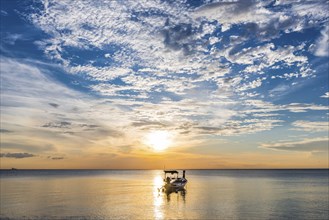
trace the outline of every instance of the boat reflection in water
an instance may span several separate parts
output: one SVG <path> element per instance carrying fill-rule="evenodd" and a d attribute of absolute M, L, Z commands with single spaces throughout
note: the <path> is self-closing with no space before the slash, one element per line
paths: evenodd
<path fill-rule="evenodd" d="M 166 195 L 167 202 L 169 202 L 171 199 L 173 195 L 178 194 L 176 195 L 182 197 L 182 199 L 185 204 L 185 200 L 186 192 L 187 192 L 186 189 L 181 189 L 177 190 L 166 190 L 164 191 Z"/>
<path fill-rule="evenodd" d="M 172 211 L 173 209 L 172 210 L 173 207 L 176 211 L 181 209 L 184 204 L 185 206 L 186 200 L 186 191 L 184 187 L 168 187 L 170 186 L 165 187 L 166 183 L 161 176 L 162 175 L 156 175 L 153 180 L 153 215 L 154 219 L 166 219 L 170 216 L 177 214 L 179 218 L 184 216 L 180 216 L 180 214 Z"/>

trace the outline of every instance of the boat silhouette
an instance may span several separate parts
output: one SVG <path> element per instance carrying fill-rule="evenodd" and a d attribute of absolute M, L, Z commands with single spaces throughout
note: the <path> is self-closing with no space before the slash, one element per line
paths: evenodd
<path fill-rule="evenodd" d="M 185 177 L 185 170 L 183 170 L 183 172 L 182 177 L 179 177 L 179 172 L 176 170 L 164 170 L 164 180 L 163 178 L 164 184 L 159 190 L 166 191 L 166 193 L 172 192 L 176 192 L 185 190 L 184 188 L 188 181 L 187 180 Z"/>

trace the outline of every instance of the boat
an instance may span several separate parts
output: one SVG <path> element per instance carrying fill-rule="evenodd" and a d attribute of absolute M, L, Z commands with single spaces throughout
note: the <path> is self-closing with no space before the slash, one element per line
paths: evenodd
<path fill-rule="evenodd" d="M 179 172 L 176 170 L 164 170 L 164 177 L 163 182 L 164 180 L 164 185 L 162 186 L 162 190 L 170 191 L 175 191 L 175 192 L 183 190 L 188 181 L 187 180 L 185 177 L 185 170 L 183 170 L 183 172 L 182 177 L 179 177 Z"/>

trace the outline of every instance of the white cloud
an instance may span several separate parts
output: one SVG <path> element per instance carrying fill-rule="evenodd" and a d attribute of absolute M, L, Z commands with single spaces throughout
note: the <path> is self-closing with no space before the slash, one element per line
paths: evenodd
<path fill-rule="evenodd" d="M 321 21 L 326 19 L 328 15 L 327 12 L 327 7 L 326 9 L 328 2 L 325 0 L 321 0 L 317 1 L 300 1 L 296 3 L 295 1 L 289 2 L 282 2 L 283 4 L 286 3 L 291 4 L 292 12 L 297 15 L 301 17 L 308 17 L 309 21 L 308 22 L 309 24 L 306 23 L 305 25 L 314 25 L 316 21 Z"/>
<path fill-rule="evenodd" d="M 262 80 L 263 79 L 259 78 L 253 81 L 251 81 L 251 82 L 241 86 L 241 87 L 238 88 L 238 90 L 243 91 L 251 89 L 254 89 L 260 87 L 262 84 Z"/>
<path fill-rule="evenodd" d="M 2 16 L 8 16 L 8 12 L 7 12 L 4 10 L 0 10 L 1 17 Z"/>
<path fill-rule="evenodd" d="M 294 103 L 290 103 L 290 104 L 284 106 L 284 109 L 289 110 L 291 112 L 296 112 L 294 113 L 303 112 L 308 112 L 306 111 L 310 110 L 328 111 L 329 107 L 327 106 L 318 105 L 312 104 Z"/>
<path fill-rule="evenodd" d="M 270 43 L 262 46 L 252 47 L 242 49 L 240 52 L 230 55 L 228 54 L 230 61 L 241 64 L 251 65 L 244 71 L 249 72 L 253 72 L 260 71 L 265 68 L 272 66 L 280 62 L 284 62 L 285 65 L 291 65 L 295 63 L 306 64 L 308 60 L 306 56 L 298 56 L 294 54 L 297 51 L 303 49 L 303 45 L 296 47 L 292 46 L 288 46 L 275 48 L 274 43 Z M 252 65 L 255 63 L 261 63 L 258 65 Z"/>
<path fill-rule="evenodd" d="M 240 1 L 234 2 L 222 2 L 209 4 L 195 10 L 187 9 L 183 3 L 171 3 L 151 1 L 129 1 L 121 3 L 114 1 L 107 3 L 101 1 L 96 4 L 91 1 L 85 1 L 72 4 L 68 1 L 45 1 L 44 5 L 45 11 L 31 16 L 33 22 L 52 37 L 43 43 L 44 50 L 50 57 L 62 62 L 69 73 L 83 74 L 90 80 L 106 81 L 121 77 L 132 84 L 126 85 L 94 85 L 90 87 L 101 94 L 122 96 L 119 91 L 124 91 L 129 89 L 139 91 L 140 97 L 151 97 L 147 94 L 158 84 L 163 86 L 156 88 L 155 92 L 171 92 L 178 95 L 189 94 L 192 89 L 204 89 L 194 86 L 203 80 L 214 83 L 228 94 L 233 89 L 222 83 L 221 77 L 230 74 L 230 65 L 226 66 L 215 64 L 224 57 L 233 64 L 247 65 L 243 73 L 261 73 L 266 68 L 271 67 L 281 62 L 283 66 L 298 65 L 299 72 L 292 76 L 297 77 L 311 76 L 313 72 L 309 69 L 307 57 L 295 53 L 303 50 L 305 45 L 295 47 L 289 45 L 276 48 L 273 42 L 254 47 L 244 48 L 237 53 L 231 52 L 235 47 L 247 40 L 251 36 L 231 36 L 231 41 L 229 45 L 224 45 L 224 49 L 220 51 L 211 45 L 221 41 L 221 38 L 208 35 L 219 30 L 219 26 L 209 21 L 215 19 L 221 24 L 229 26 L 236 23 L 249 24 L 256 23 L 255 27 L 260 34 L 255 37 L 261 38 L 261 33 L 273 29 L 279 30 L 290 27 L 286 22 L 291 22 L 290 9 L 284 12 L 273 12 L 265 7 L 269 2 Z M 97 62 L 96 58 L 75 61 L 75 53 L 91 51 L 95 48 L 103 53 L 103 57 L 109 61 L 99 66 L 95 66 L 90 62 Z M 250 80 L 246 77 L 236 76 L 236 82 L 240 79 L 240 91 L 259 88 L 265 79 Z M 141 69 L 146 69 L 155 75 L 145 77 L 135 74 L 134 66 L 142 65 Z M 267 27 L 268 23 L 274 24 L 277 20 L 280 25 L 273 27 Z M 145 82 L 147 77 L 152 78 L 152 82 Z M 210 20 L 198 20 L 200 16 Z M 71 53 L 66 50 L 74 48 Z M 167 75 L 167 79 L 159 78 Z M 191 77 L 184 76 L 189 73 Z M 156 8 L 156 14 L 152 14 Z M 199 77 L 191 76 L 193 74 Z"/>
<path fill-rule="evenodd" d="M 320 97 L 324 98 L 329 98 L 329 92 L 326 92 L 325 94 Z"/>
<path fill-rule="evenodd" d="M 13 45 L 15 44 L 17 40 L 26 40 L 26 38 L 21 34 L 10 34 L 6 33 L 8 34 L 4 34 L 3 38 L 4 42 L 8 43 L 9 44 Z"/>
<path fill-rule="evenodd" d="M 327 1 L 325 0 L 313 1 L 300 1 L 288 0 L 280 1 L 282 0 L 277 0 L 274 5 L 275 6 L 283 7 L 288 8 L 289 13 L 286 14 L 294 16 L 295 20 L 293 27 L 294 32 L 295 31 L 300 31 L 305 28 L 317 26 L 318 23 L 326 20 L 327 18 Z"/>
<path fill-rule="evenodd" d="M 328 132 L 329 130 L 329 122 L 327 121 L 305 121 L 299 120 L 301 121 L 296 121 L 291 124 L 294 126 L 293 130 L 303 131 L 314 132 Z"/>
<path fill-rule="evenodd" d="M 100 106 L 97 106 L 97 100 L 82 93 L 72 90 L 50 77 L 48 72 L 44 66 L 40 68 L 40 64 L 2 57 L 1 62 L 1 127 L 13 132 L 1 136 L 1 142 L 11 143 L 11 146 L 16 146 L 20 149 L 24 148 L 25 143 L 27 147 L 34 144 L 34 151 L 46 152 L 61 151 L 69 151 L 86 145 L 93 146 L 92 142 L 101 139 L 111 139 L 121 132 L 105 122 L 111 118 L 106 114 L 97 114 Z M 117 115 L 111 121 L 118 125 L 122 124 L 122 111 L 115 111 L 111 110 L 111 116 Z M 104 112 L 109 111 L 110 106 L 103 104 Z M 45 148 L 44 145 L 53 145 L 53 148 Z M 6 148 L 8 144 L 2 148 Z"/>
<path fill-rule="evenodd" d="M 210 37 L 209 40 L 210 45 L 212 45 L 218 42 L 220 42 L 220 39 L 216 37 Z"/>
<path fill-rule="evenodd" d="M 97 67 L 89 65 L 83 65 L 85 66 L 77 65 L 79 66 L 69 67 L 69 71 L 76 74 L 81 73 L 79 74 L 83 73 L 85 74 L 89 77 L 91 77 L 91 80 L 104 81 L 112 80 L 118 77 L 120 77 L 125 76 L 129 74 L 131 70 L 129 69 L 122 68 L 118 67 Z"/>
<path fill-rule="evenodd" d="M 316 44 L 314 50 L 314 55 L 324 57 L 328 57 L 329 55 L 329 24 L 326 24 L 326 25 L 321 32 L 321 35 L 316 42 Z"/>
<path fill-rule="evenodd" d="M 290 86 L 283 84 L 282 85 L 278 85 L 278 86 L 270 90 L 269 91 L 270 97 L 279 96 L 277 95 L 285 94 L 287 91 L 288 93 L 291 88 Z"/>
<path fill-rule="evenodd" d="M 292 103 L 284 105 L 276 105 L 269 102 L 261 101 L 263 100 L 251 99 L 247 99 L 242 103 L 244 107 L 244 113 L 253 113 L 251 114 L 260 113 L 278 112 L 285 111 L 289 111 L 294 113 L 298 113 L 312 111 L 327 111 L 329 110 L 328 106 L 318 105 L 314 104 L 298 103 Z"/>
<path fill-rule="evenodd" d="M 43 4 L 48 5 L 46 13 L 33 17 L 33 21 L 41 28 L 48 33 L 52 34 L 54 37 L 51 41 L 51 45 L 47 46 L 46 51 L 56 53 L 67 46 L 83 49 L 87 49 L 93 47 L 104 49 L 109 45 L 116 45 L 122 48 L 114 53 L 113 57 L 117 62 L 121 62 L 130 67 L 135 64 L 134 59 L 139 58 L 146 64 L 155 66 L 168 60 L 163 60 L 165 47 L 161 38 L 161 29 L 166 21 L 166 17 L 158 17 L 142 15 L 145 11 L 155 8 L 178 22 L 184 22 L 184 12 L 171 6 L 164 2 L 160 4 L 153 1 L 137 1 L 122 2 L 112 1 L 108 3 L 100 2 L 96 4 L 92 1 L 84 1 L 73 4 L 69 1 L 63 1 L 59 2 L 52 2 L 52 4 Z M 132 20 L 133 11 L 140 14 L 137 18 L 139 22 Z M 178 19 L 176 15 L 181 15 Z M 66 34 L 61 33 L 66 30 Z M 63 9 L 67 12 L 62 13 Z"/>
<path fill-rule="evenodd" d="M 211 3 L 207 5 L 197 8 L 192 15 L 195 19 L 204 17 L 210 20 L 216 20 L 220 22 L 223 26 L 223 31 L 229 29 L 232 24 L 248 22 L 252 22 L 257 23 L 264 22 L 265 24 L 269 20 L 272 15 L 272 13 L 266 9 L 262 7 L 262 3 L 255 3 L 252 1 L 237 1 L 227 2 L 223 2 Z"/>
<path fill-rule="evenodd" d="M 38 44 L 50 58 L 60 61 L 67 72 L 72 74 L 83 75 L 90 84 L 85 86 L 112 105 L 101 104 L 91 101 L 97 108 L 96 113 L 121 117 L 116 123 L 125 126 L 133 121 L 156 121 L 173 129 L 181 129 L 182 125 L 191 121 L 201 128 L 227 128 L 226 135 L 256 132 L 273 128 L 282 122 L 280 118 L 265 117 L 262 121 L 251 114 L 273 115 L 280 111 L 301 112 L 312 110 L 325 110 L 327 107 L 310 104 L 296 103 L 284 105 L 277 105 L 260 100 L 263 94 L 260 88 L 264 85 L 268 85 L 271 78 L 264 71 L 268 68 L 295 67 L 296 71 L 273 76 L 277 79 L 288 79 L 311 76 L 313 72 L 310 68 L 308 57 L 302 54 L 306 44 L 277 46 L 268 40 L 278 37 L 283 32 L 289 33 L 304 27 L 305 17 L 297 7 L 286 7 L 279 12 L 272 11 L 267 6 L 270 1 L 236 1 L 212 3 L 195 9 L 189 8 L 181 2 L 170 3 L 163 1 L 97 1 L 79 1 L 74 4 L 70 1 L 44 1 L 44 9 L 30 17 L 33 22 L 51 37 Z M 245 27 L 247 33 L 229 37 L 229 42 L 225 42 L 224 36 L 212 36 L 211 33 L 227 30 L 236 23 Z M 269 91 L 273 94 L 282 94 L 289 89 L 283 84 Z M 245 47 L 244 43 L 252 39 L 257 37 L 258 45 Z M 234 120 L 234 126 L 229 122 L 238 117 L 244 122 L 239 124 Z M 245 66 L 237 72 L 233 67 L 237 65 Z M 101 121 L 108 121 L 107 117 L 96 116 Z M 313 22 L 322 17 L 313 15 Z M 87 58 L 80 58 L 79 54 L 86 54 Z M 155 113 L 161 109 L 161 117 Z M 246 118 L 257 120 L 245 122 Z M 214 45 L 221 45 L 220 49 Z M 285 4 L 279 2 L 275 5 Z M 91 98 L 87 97 L 88 103 Z M 176 122 L 167 123 L 171 120 Z M 189 129 L 194 130 L 192 125 Z"/>
<path fill-rule="evenodd" d="M 286 151 L 307 152 L 315 153 L 320 152 L 328 152 L 328 137 L 318 137 L 314 138 L 310 138 L 297 141 L 285 141 L 273 143 L 265 143 L 260 145 L 261 148 L 275 150 L 282 151 Z"/>

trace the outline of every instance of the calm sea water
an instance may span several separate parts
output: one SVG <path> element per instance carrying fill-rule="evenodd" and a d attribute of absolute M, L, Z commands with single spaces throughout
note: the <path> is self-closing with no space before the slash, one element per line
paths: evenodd
<path fill-rule="evenodd" d="M 11 219 L 328 219 L 329 211 L 329 190 L 328 186 L 329 170 L 186 170 L 186 177 L 189 181 L 185 192 L 172 193 L 168 195 L 157 190 L 162 185 L 163 171 L 151 170 L 128 171 L 108 170 L 30 170 L 5 171 L 0 171 L 1 183 L 0 219 Z"/>

